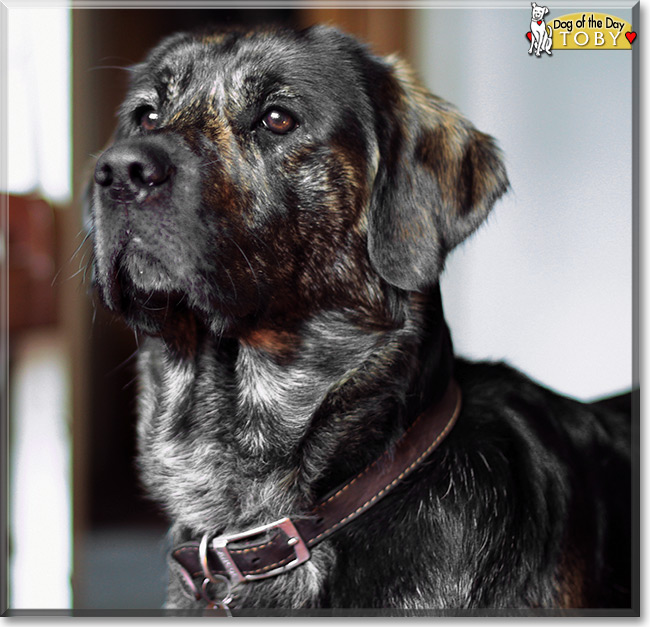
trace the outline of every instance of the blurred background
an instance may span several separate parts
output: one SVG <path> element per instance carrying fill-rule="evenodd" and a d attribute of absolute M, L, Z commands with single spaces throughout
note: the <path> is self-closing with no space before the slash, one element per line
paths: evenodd
<path fill-rule="evenodd" d="M 109 141 L 128 78 L 126 69 L 164 36 L 179 30 L 213 25 L 277 23 L 300 27 L 323 22 L 334 24 L 368 42 L 380 55 L 396 52 L 413 64 L 430 91 L 454 103 L 479 129 L 495 136 L 504 152 L 512 187 L 482 229 L 450 257 L 442 281 L 445 306 L 458 354 L 477 359 L 504 359 L 556 391 L 585 400 L 617 392 L 635 385 L 633 332 L 636 312 L 633 242 L 636 224 L 633 210 L 638 130 L 632 125 L 637 105 L 633 84 L 637 51 L 561 51 L 540 59 L 528 56 L 529 1 L 503 8 L 355 9 L 84 9 L 7 7 L 2 3 L 2 75 L 6 77 L 2 121 L 2 232 L 2 340 L 7 357 L 0 382 L 8 416 L 7 484 L 8 560 L 2 564 L 3 606 L 15 609 L 133 610 L 161 608 L 165 589 L 166 519 L 143 495 L 134 470 L 135 339 L 132 333 L 89 298 L 88 248 L 81 218 L 80 195 L 97 157 Z M 626 2 L 609 12 L 636 25 L 638 18 Z M 574 10 L 550 6 L 551 18 Z"/>

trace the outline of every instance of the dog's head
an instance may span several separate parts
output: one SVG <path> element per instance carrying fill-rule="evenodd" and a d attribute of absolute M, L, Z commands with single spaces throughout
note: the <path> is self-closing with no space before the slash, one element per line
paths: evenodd
<path fill-rule="evenodd" d="M 541 20 L 544 16 L 550 10 L 546 7 L 537 5 L 535 2 L 531 2 L 532 12 L 532 20 Z"/>
<path fill-rule="evenodd" d="M 96 281 L 103 302 L 140 330 L 155 333 L 187 311 L 212 329 L 227 333 L 272 316 L 299 316 L 331 307 L 364 308 L 386 290 L 425 291 L 437 283 L 447 253 L 479 226 L 507 185 L 506 173 L 492 138 L 479 132 L 448 104 L 426 92 L 400 62 L 375 57 L 354 39 L 329 28 L 318 27 L 299 32 L 281 30 L 231 31 L 210 36 L 179 34 L 164 41 L 134 70 L 129 92 L 121 108 L 114 143 L 97 161 L 91 195 Z"/>

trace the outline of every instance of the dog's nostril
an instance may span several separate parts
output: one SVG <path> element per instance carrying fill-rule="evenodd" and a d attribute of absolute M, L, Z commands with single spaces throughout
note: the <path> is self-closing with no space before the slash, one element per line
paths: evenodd
<path fill-rule="evenodd" d="M 162 162 L 152 158 L 151 160 L 140 162 L 133 162 L 129 167 L 128 174 L 131 181 L 140 186 L 151 187 L 162 184 L 169 178 L 170 168 L 168 164 Z"/>
<path fill-rule="evenodd" d="M 94 175 L 94 180 L 98 185 L 106 187 L 111 185 L 113 181 L 113 171 L 111 167 L 108 163 L 98 163 Z"/>
<path fill-rule="evenodd" d="M 150 184 L 145 180 L 144 168 L 143 164 L 136 162 L 131 164 L 128 169 L 128 175 L 130 180 L 140 186 L 146 186 Z"/>

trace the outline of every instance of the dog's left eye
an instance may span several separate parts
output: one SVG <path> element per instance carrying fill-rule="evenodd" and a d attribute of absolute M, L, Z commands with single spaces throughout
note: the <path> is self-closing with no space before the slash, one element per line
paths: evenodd
<path fill-rule="evenodd" d="M 275 108 L 270 108 L 264 115 L 262 119 L 262 125 L 271 131 L 276 134 L 285 134 L 295 129 L 298 124 L 291 114 L 281 109 Z"/>
<path fill-rule="evenodd" d="M 158 125 L 160 117 L 159 113 L 151 106 L 143 106 L 145 107 L 140 107 L 136 110 L 135 115 L 136 122 L 141 129 L 148 131 L 154 130 Z"/>

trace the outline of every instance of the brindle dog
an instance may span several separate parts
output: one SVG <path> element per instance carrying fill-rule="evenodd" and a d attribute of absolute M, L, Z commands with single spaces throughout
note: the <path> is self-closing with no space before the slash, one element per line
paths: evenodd
<path fill-rule="evenodd" d="M 630 397 L 589 405 L 558 396 L 502 364 L 471 364 L 454 358 L 437 285 L 446 255 L 480 225 L 509 182 L 493 138 L 478 131 L 450 105 L 426 92 L 401 61 L 376 57 L 356 40 L 330 28 L 318 27 L 299 32 L 277 29 L 169 37 L 134 68 L 129 92 L 121 108 L 115 142 L 97 161 L 91 202 L 96 286 L 105 305 L 147 338 L 140 351 L 139 462 L 146 487 L 169 513 L 175 543 L 214 533 L 237 532 L 287 516 L 298 519 L 315 501 L 389 449 L 420 412 L 438 400 L 452 375 L 462 388 L 463 410 L 450 436 L 420 469 L 381 502 L 315 548 L 309 561 L 288 573 L 235 589 L 234 608 L 551 608 L 630 607 Z M 167 607 L 202 607 L 184 594 L 184 584 L 172 569 Z"/>

